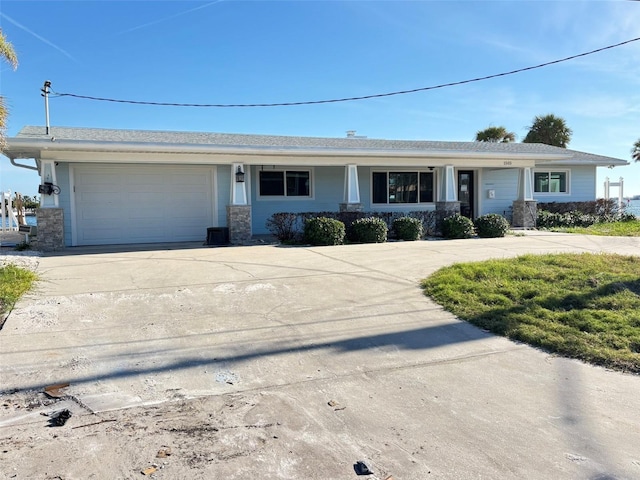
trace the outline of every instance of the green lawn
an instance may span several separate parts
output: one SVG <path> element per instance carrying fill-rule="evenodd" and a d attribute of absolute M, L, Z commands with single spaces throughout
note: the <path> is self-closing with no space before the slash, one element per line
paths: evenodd
<path fill-rule="evenodd" d="M 604 236 L 640 236 L 640 220 L 625 222 L 603 223 L 595 224 L 589 227 L 557 228 L 552 229 L 553 231 Z"/>
<path fill-rule="evenodd" d="M 27 291 L 32 287 L 33 283 L 37 278 L 36 274 L 30 271 L 11 265 L 0 267 L 0 328 L 5 313 L 10 310 L 18 299 Z"/>
<path fill-rule="evenodd" d="M 516 258 L 454 265 L 441 269 L 422 282 L 425 293 L 459 318 L 500 335 L 566 356 L 621 370 L 640 373 L 640 257 L 605 254 L 552 254 L 546 255 L 528 255 Z"/>

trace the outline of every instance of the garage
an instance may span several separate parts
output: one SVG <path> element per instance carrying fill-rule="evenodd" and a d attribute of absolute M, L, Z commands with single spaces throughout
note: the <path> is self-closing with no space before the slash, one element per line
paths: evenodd
<path fill-rule="evenodd" d="M 207 227 L 215 226 L 214 210 L 214 166 L 125 165 L 76 165 L 71 168 L 74 195 L 72 201 L 75 223 L 72 227 L 73 245 L 124 244 L 199 241 L 205 239 Z"/>

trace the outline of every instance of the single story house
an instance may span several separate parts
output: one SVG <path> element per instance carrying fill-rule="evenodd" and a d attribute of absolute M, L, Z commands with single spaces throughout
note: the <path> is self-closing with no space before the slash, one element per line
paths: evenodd
<path fill-rule="evenodd" d="M 187 132 L 27 126 L 8 140 L 3 152 L 15 166 L 38 170 L 41 180 L 41 207 L 37 213 L 39 245 L 54 250 L 70 246 L 189 241 L 204 240 L 208 227 L 228 227 L 232 243 L 246 242 L 252 235 L 268 233 L 264 222 L 275 212 L 350 211 L 400 211 L 433 210 L 445 216 L 457 211 L 472 218 L 492 212 L 501 214 L 513 208 L 513 226 L 531 227 L 537 201 L 548 202 L 588 201 L 596 199 L 596 167 L 628 165 L 624 160 L 540 144 L 385 140 L 362 138 L 351 134 L 343 138 L 324 138 Z"/>

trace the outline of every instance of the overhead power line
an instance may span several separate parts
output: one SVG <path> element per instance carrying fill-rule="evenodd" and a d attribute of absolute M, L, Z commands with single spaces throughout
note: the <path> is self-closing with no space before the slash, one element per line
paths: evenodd
<path fill-rule="evenodd" d="M 625 41 L 586 52 L 555 60 L 536 65 L 505 72 L 448 83 L 406 90 L 360 96 L 320 100 L 274 103 L 230 104 L 215 104 L 179 103 L 142 101 L 108 98 L 68 93 L 62 93 L 52 92 L 52 95 L 59 97 L 72 97 L 80 99 L 109 102 L 142 105 L 185 107 L 232 108 L 265 107 L 277 107 L 324 104 L 363 100 L 377 98 L 401 95 L 444 88 L 487 80 L 516 74 L 537 69 L 583 57 L 639 41 L 640 37 Z"/>

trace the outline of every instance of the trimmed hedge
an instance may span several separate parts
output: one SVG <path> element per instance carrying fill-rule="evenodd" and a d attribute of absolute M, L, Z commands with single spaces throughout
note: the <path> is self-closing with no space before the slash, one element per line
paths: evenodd
<path fill-rule="evenodd" d="M 431 236 L 436 235 L 436 213 L 431 211 L 392 212 L 335 212 L 327 211 L 323 212 L 303 212 L 299 213 L 281 212 L 273 214 L 267 219 L 265 226 L 281 243 L 292 243 L 304 241 L 305 220 L 320 217 L 324 217 L 338 220 L 344 223 L 346 231 L 347 238 L 351 240 L 353 236 L 351 227 L 354 221 L 363 218 L 375 217 L 381 219 L 387 226 L 388 231 L 392 231 L 394 219 L 403 217 L 415 218 L 421 223 L 424 235 Z"/>
<path fill-rule="evenodd" d="M 617 199 L 599 199 L 594 201 L 572 202 L 541 202 L 537 203 L 537 209 L 546 211 L 552 213 L 557 213 L 561 214 L 578 212 L 576 213 L 601 216 L 615 216 L 619 213 Z"/>
<path fill-rule="evenodd" d="M 477 218 L 474 223 L 475 228 L 478 236 L 482 238 L 493 238 L 504 237 L 510 228 L 509 222 L 502 216 L 494 213 L 490 213 Z"/>
<path fill-rule="evenodd" d="M 318 246 L 331 245 L 340 245 L 344 243 L 345 233 L 345 226 L 343 222 L 331 218 L 323 217 L 317 217 L 305 220 L 304 233 L 304 241 L 309 244 Z"/>
<path fill-rule="evenodd" d="M 419 219 L 410 217 L 401 217 L 393 220 L 393 229 L 398 240 L 415 241 L 422 238 L 424 229 L 422 223 Z"/>
<path fill-rule="evenodd" d="M 608 221 L 595 214 L 587 214 L 575 211 L 564 213 L 553 213 L 543 210 L 538 210 L 537 214 L 536 223 L 537 228 L 545 229 L 550 228 L 586 227 L 590 226 L 594 224 Z"/>
<path fill-rule="evenodd" d="M 470 238 L 474 236 L 474 226 L 472 220 L 457 213 L 442 220 L 442 236 L 449 239 L 455 239 Z"/>
<path fill-rule="evenodd" d="M 356 219 L 351 225 L 350 240 L 357 243 L 381 243 L 386 242 L 387 238 L 388 230 L 387 224 L 382 219 L 375 217 Z"/>
<path fill-rule="evenodd" d="M 599 223 L 608 223 L 621 221 L 623 222 L 636 220 L 636 217 L 632 214 L 624 212 L 618 212 L 614 214 L 594 213 L 585 213 L 578 211 L 571 211 L 563 213 L 555 213 L 544 210 L 538 210 L 537 214 L 536 223 L 537 228 L 546 229 L 555 228 L 587 227 Z"/>

